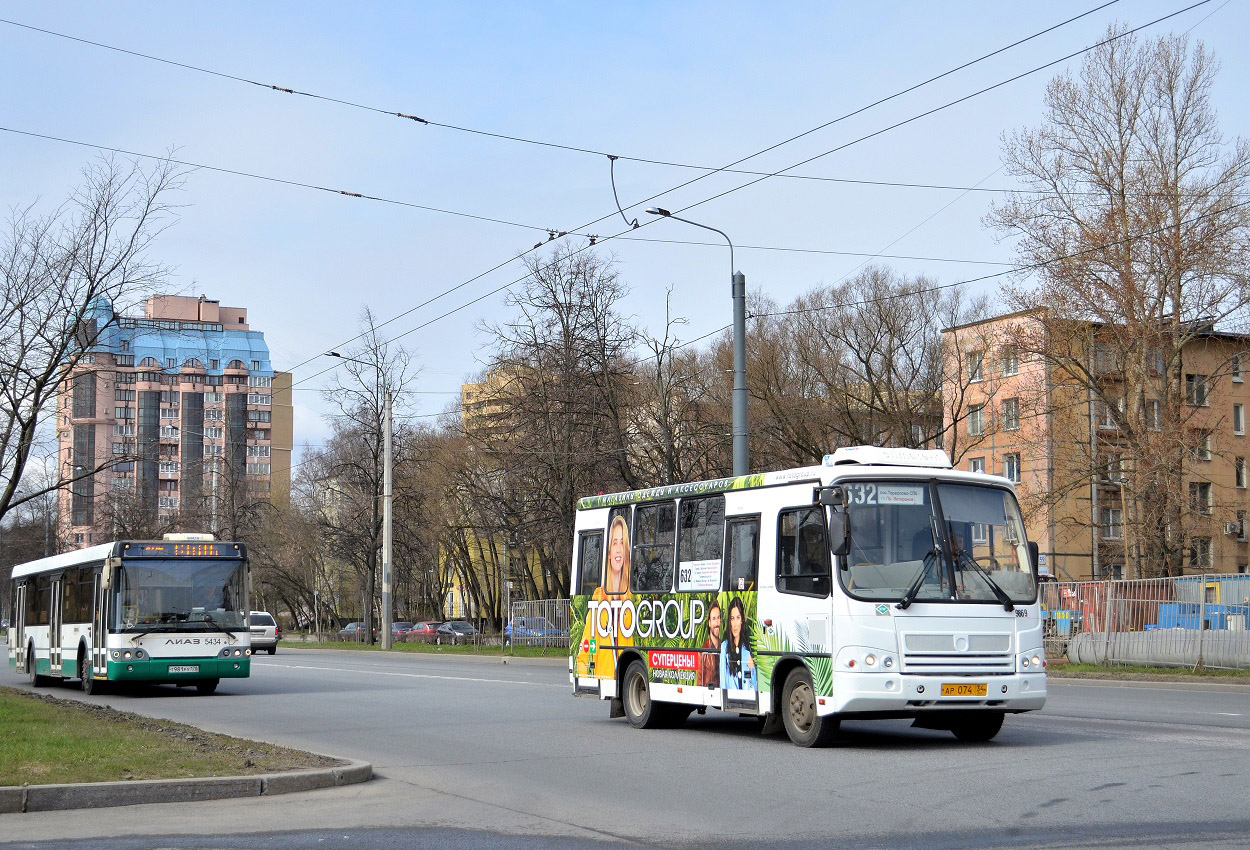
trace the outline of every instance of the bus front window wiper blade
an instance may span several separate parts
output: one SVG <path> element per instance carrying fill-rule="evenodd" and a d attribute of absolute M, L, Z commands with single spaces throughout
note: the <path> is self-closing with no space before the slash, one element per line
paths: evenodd
<path fill-rule="evenodd" d="M 998 601 L 1003 605 L 1005 611 L 1010 612 L 1014 610 L 1014 604 L 1010 598 L 992 578 L 987 570 L 978 563 L 976 559 L 965 552 L 957 551 L 958 562 L 962 565 L 966 563 L 970 564 L 979 572 L 993 592 Z"/>
<path fill-rule="evenodd" d="M 928 574 L 931 559 L 935 559 L 938 554 L 937 549 L 932 549 L 925 554 L 918 574 L 913 582 L 901 599 L 895 606 L 898 609 L 905 610 L 910 607 L 923 584 Z"/>
<path fill-rule="evenodd" d="M 209 613 L 205 613 L 203 616 L 203 622 L 209 624 L 212 628 L 207 630 L 219 631 L 227 634 L 234 638 L 236 631 L 242 631 L 242 629 L 234 630 L 228 629 L 222 624 L 218 624 Z"/>

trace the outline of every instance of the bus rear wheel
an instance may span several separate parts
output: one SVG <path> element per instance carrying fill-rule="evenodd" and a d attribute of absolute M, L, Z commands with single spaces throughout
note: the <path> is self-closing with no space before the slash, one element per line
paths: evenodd
<path fill-rule="evenodd" d="M 965 742 L 986 742 L 992 740 L 1002 728 L 1005 715 L 1001 712 L 975 712 L 958 719 L 952 723 L 951 731 L 958 740 Z"/>
<path fill-rule="evenodd" d="M 782 717 L 787 734 L 793 743 L 802 747 L 825 747 L 832 743 L 838 734 L 839 722 L 837 717 L 817 715 L 814 690 L 810 674 L 805 667 L 793 669 L 786 677 L 783 690 Z"/>
<path fill-rule="evenodd" d="M 196 682 L 196 686 L 197 692 L 201 695 L 209 695 L 214 693 L 218 686 L 219 682 L 217 678 L 203 680 Z"/>

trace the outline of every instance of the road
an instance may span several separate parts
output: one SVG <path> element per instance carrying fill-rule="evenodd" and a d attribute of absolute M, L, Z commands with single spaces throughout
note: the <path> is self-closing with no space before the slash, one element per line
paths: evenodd
<path fill-rule="evenodd" d="M 570 697 L 565 666 L 554 662 L 294 649 L 283 648 L 277 656 L 256 658 L 251 680 L 224 681 L 214 697 L 161 687 L 140 695 L 85 697 L 66 686 L 61 695 L 193 724 L 203 728 L 373 762 L 378 779 L 363 785 L 269 798 L 4 816 L 0 823 L 0 846 L 76 848 L 223 847 L 567 848 L 627 846 L 700 847 L 1250 847 L 1250 687 L 1230 685 L 1145 684 L 1052 680 L 1050 701 L 1043 712 L 1010 718 L 991 744 L 962 745 L 947 733 L 916 730 L 902 721 L 847 722 L 839 745 L 820 752 L 793 747 L 783 736 L 761 738 L 750 721 L 714 712 L 692 719 L 683 730 L 638 731 L 608 716 L 606 703 Z M 18 686 L 20 677 L 5 672 L 0 682 Z"/>

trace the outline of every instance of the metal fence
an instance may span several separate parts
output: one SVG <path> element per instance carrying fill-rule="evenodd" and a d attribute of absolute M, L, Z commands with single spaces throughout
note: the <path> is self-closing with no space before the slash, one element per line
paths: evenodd
<path fill-rule="evenodd" d="M 568 651 L 569 643 L 569 620 L 570 602 L 566 599 L 514 601 L 511 606 L 511 619 L 504 636 L 506 644 L 514 646 L 534 646 Z"/>
<path fill-rule="evenodd" d="M 1172 578 L 1044 583 L 1041 594 L 1046 652 L 1050 658 L 1064 657 L 1075 663 L 1126 664 L 1250 669 L 1250 575 L 1202 575 Z"/>

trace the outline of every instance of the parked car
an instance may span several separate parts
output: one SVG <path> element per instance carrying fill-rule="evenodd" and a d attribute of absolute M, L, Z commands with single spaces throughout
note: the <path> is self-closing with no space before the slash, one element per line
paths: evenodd
<path fill-rule="evenodd" d="M 338 640 L 351 641 L 364 641 L 367 633 L 363 622 L 350 622 L 339 631 L 338 636 Z"/>
<path fill-rule="evenodd" d="M 478 631 L 472 624 L 465 621 L 448 621 L 438 626 L 436 631 L 435 642 L 439 644 L 448 643 L 453 644 L 467 642 L 477 635 Z"/>
<path fill-rule="evenodd" d="M 281 627 L 270 613 L 262 611 L 250 611 L 249 622 L 251 641 L 253 652 L 258 652 L 263 649 L 268 651 L 270 655 L 276 654 L 277 644 L 281 637 Z"/>
<path fill-rule="evenodd" d="M 514 641 L 526 645 L 550 646 L 567 643 L 567 635 L 565 631 L 557 627 L 544 617 L 518 617 L 509 622 L 504 631 L 504 640 L 506 644 L 510 644 Z"/>
<path fill-rule="evenodd" d="M 423 621 L 412 624 L 411 626 L 403 636 L 403 640 L 409 642 L 434 643 L 436 639 L 438 627 L 443 623 L 439 621 Z"/>
<path fill-rule="evenodd" d="M 414 624 L 409 621 L 398 621 L 391 624 L 392 641 L 401 640 L 406 633 Z"/>

